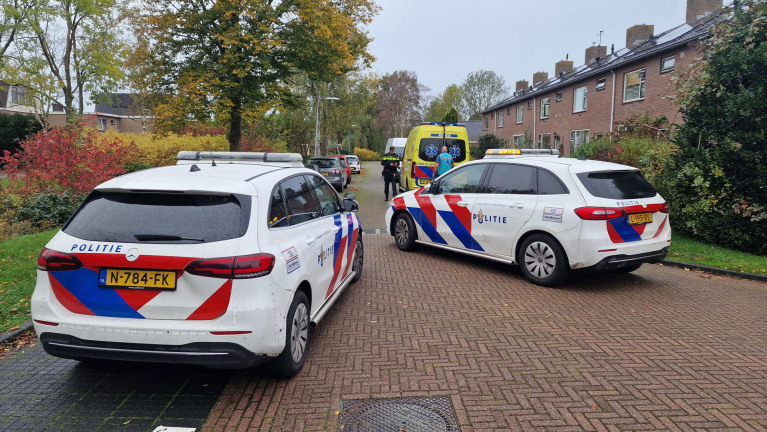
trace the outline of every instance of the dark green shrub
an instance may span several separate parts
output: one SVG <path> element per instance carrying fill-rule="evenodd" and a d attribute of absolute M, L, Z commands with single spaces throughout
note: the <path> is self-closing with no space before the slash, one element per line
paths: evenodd
<path fill-rule="evenodd" d="M 152 168 L 152 166 L 141 162 L 128 162 L 124 165 L 126 172 L 126 173 L 130 173 L 147 169 Z"/>
<path fill-rule="evenodd" d="M 40 193 L 31 200 L 22 204 L 22 207 L 17 210 L 16 217 L 17 221 L 29 221 L 34 225 L 39 226 L 47 224 L 58 225 L 65 223 L 78 207 L 86 195 L 84 195 L 65 192 L 60 194 L 54 193 Z"/>
<path fill-rule="evenodd" d="M 502 148 L 506 147 L 507 143 L 505 140 L 492 134 L 484 134 L 479 137 L 477 146 L 470 149 L 472 159 L 480 159 L 484 157 L 486 150 L 491 149 Z"/>
<path fill-rule="evenodd" d="M 449 110 L 446 113 L 441 120 L 442 122 L 451 123 L 457 123 L 459 120 L 459 115 L 457 111 L 454 107 L 451 106 Z"/>
<path fill-rule="evenodd" d="M 33 115 L 14 113 L 16 114 L 0 114 L 0 156 L 4 155 L 4 151 L 8 151 L 15 154 L 19 149 L 19 143 L 42 129 L 42 126 Z"/>

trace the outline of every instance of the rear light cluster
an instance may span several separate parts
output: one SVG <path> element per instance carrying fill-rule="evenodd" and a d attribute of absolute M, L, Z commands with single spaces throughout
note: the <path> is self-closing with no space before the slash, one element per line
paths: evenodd
<path fill-rule="evenodd" d="M 333 174 L 340 174 L 342 173 L 341 169 L 333 169 Z"/>
<path fill-rule="evenodd" d="M 604 220 L 616 218 L 623 216 L 624 212 L 622 208 L 600 207 L 582 207 L 574 210 L 577 215 L 582 219 L 587 220 Z"/>
<path fill-rule="evenodd" d="M 73 255 L 56 251 L 46 248 L 44 248 L 39 255 L 37 268 L 42 271 L 60 271 L 77 270 L 83 267 L 83 265 L 79 258 Z"/>
<path fill-rule="evenodd" d="M 667 203 L 664 202 L 661 206 L 659 210 L 662 213 L 669 213 L 669 209 Z"/>
<path fill-rule="evenodd" d="M 185 272 L 195 275 L 202 276 L 229 279 L 244 279 L 261 277 L 267 275 L 272 271 L 275 261 L 275 257 L 271 254 L 257 254 L 253 255 L 205 259 L 201 259 L 193 261 L 186 266 Z"/>

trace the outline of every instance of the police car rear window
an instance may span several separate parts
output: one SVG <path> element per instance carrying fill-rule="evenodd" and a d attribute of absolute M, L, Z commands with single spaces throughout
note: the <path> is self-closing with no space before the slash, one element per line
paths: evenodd
<path fill-rule="evenodd" d="M 611 199 L 632 199 L 653 197 L 657 194 L 654 189 L 641 175 L 638 171 L 629 171 L 619 172 L 613 171 L 611 172 L 599 172 L 579 173 L 577 176 L 590 194 L 597 197 Z"/>
<path fill-rule="evenodd" d="M 437 156 L 441 151 L 442 145 L 446 146 L 453 159 L 456 163 L 464 161 L 466 157 L 465 151 L 466 147 L 465 141 L 460 139 L 448 138 L 443 139 L 441 138 L 424 138 L 420 140 L 419 154 L 419 158 L 426 161 L 434 162 Z"/>
<path fill-rule="evenodd" d="M 94 191 L 63 229 L 65 233 L 84 240 L 112 242 L 155 243 L 205 243 L 238 238 L 245 234 L 250 212 L 250 199 L 244 196 L 220 195 L 152 193 L 104 192 Z"/>

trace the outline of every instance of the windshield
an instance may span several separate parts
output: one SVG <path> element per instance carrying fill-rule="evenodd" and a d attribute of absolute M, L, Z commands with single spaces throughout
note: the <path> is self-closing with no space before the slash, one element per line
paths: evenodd
<path fill-rule="evenodd" d="M 65 233 L 84 240 L 111 242 L 184 243 L 204 243 L 239 238 L 246 232 L 249 215 L 250 198 L 244 196 L 220 195 L 112 192 L 104 192 L 94 191 L 63 229 Z"/>
<path fill-rule="evenodd" d="M 420 140 L 419 158 L 423 160 L 432 162 L 435 161 L 437 156 L 440 152 L 443 145 L 447 147 L 450 154 L 456 163 L 464 161 L 467 158 L 465 152 L 466 148 L 465 141 L 460 139 L 450 138 L 444 138 L 424 138 Z"/>
<path fill-rule="evenodd" d="M 339 167 L 339 160 L 337 159 L 311 159 L 309 164 L 314 164 L 318 166 L 320 168 L 335 168 Z"/>

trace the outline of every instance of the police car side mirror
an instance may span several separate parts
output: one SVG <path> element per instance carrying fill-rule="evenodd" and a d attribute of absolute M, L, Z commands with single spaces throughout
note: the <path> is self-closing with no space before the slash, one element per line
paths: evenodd
<path fill-rule="evenodd" d="M 344 200 L 345 199 L 355 200 L 356 199 L 355 195 L 350 193 L 346 193 L 344 196 Z"/>
<path fill-rule="evenodd" d="M 346 195 L 348 196 L 343 200 L 344 210 L 348 212 L 354 212 L 358 211 L 359 207 L 358 201 L 354 200 L 354 195 L 348 194 Z M 347 197 L 351 195 L 351 198 Z"/>

